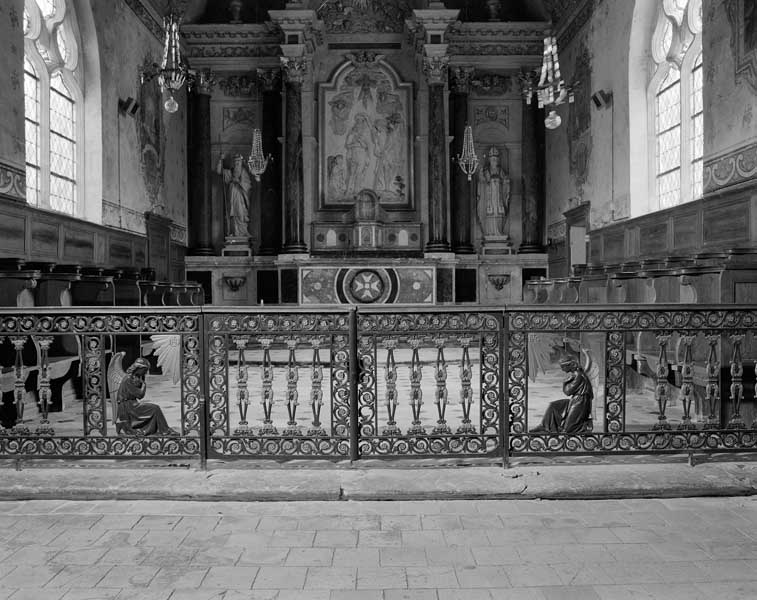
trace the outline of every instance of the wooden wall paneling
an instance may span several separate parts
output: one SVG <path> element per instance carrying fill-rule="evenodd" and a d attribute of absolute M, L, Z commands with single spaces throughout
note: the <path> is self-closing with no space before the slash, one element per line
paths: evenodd
<path fill-rule="evenodd" d="M 25 254 L 28 246 L 26 235 L 26 220 L 24 215 L 4 210 L 0 212 L 0 250 L 3 254 L 19 256 Z"/>
<path fill-rule="evenodd" d="M 60 254 L 60 225 L 56 223 L 41 220 L 29 219 L 30 223 L 30 255 L 34 258 L 48 258 L 56 260 Z"/>
<path fill-rule="evenodd" d="M 73 227 L 66 223 L 63 228 L 63 240 L 64 246 L 61 258 L 66 261 L 77 262 L 84 264 L 95 264 L 95 232 L 78 227 Z"/>
<path fill-rule="evenodd" d="M 692 210 L 678 214 L 671 214 L 672 228 L 672 247 L 675 253 L 679 253 L 689 250 L 694 250 L 701 247 L 701 207 L 697 206 Z"/>
<path fill-rule="evenodd" d="M 751 226 L 749 222 L 750 210 L 750 204 L 748 198 L 738 198 L 732 201 L 725 202 L 721 200 L 716 206 L 706 206 L 706 217 L 703 222 L 703 246 L 733 247 L 744 245 L 749 242 Z"/>
<path fill-rule="evenodd" d="M 606 263 L 621 262 L 625 259 L 625 250 L 626 246 L 624 229 L 620 228 L 614 228 L 611 232 L 607 232 L 604 236 L 603 251 L 602 262 Z"/>
<path fill-rule="evenodd" d="M 640 255 L 643 256 L 664 255 L 668 253 L 668 222 L 667 215 L 661 218 L 659 217 L 651 222 L 639 225 Z"/>

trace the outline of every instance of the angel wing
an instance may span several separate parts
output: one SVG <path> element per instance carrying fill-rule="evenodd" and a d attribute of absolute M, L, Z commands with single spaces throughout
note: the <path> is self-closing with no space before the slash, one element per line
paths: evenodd
<path fill-rule="evenodd" d="M 181 340 L 179 335 L 167 334 L 157 334 L 150 337 L 153 343 L 153 352 L 157 357 L 157 364 L 162 370 L 165 375 L 170 375 L 174 384 L 178 383 L 180 379 L 181 369 Z"/>
<path fill-rule="evenodd" d="M 551 362 L 551 355 L 555 349 L 562 346 L 563 341 L 559 335 L 542 333 L 529 334 L 528 341 L 528 373 L 532 383 L 540 371 L 545 374 Z"/>
<path fill-rule="evenodd" d="M 121 351 L 114 354 L 110 362 L 107 373 L 107 379 L 108 387 L 111 397 L 115 397 L 115 396 L 122 381 L 125 376 L 125 372 L 122 365 L 123 360 L 125 356 L 125 352 Z"/>

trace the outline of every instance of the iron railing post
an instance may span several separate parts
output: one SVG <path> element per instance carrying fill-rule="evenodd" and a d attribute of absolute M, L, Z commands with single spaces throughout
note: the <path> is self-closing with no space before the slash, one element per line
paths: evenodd
<path fill-rule="evenodd" d="M 349 317 L 349 390 L 350 412 L 349 428 L 350 460 L 356 462 L 359 458 L 359 429 L 360 425 L 358 395 L 359 375 L 358 352 L 357 317 L 357 310 L 354 306 L 350 308 Z"/>
<path fill-rule="evenodd" d="M 199 337 L 200 341 L 199 348 L 200 356 L 199 356 L 201 368 L 200 369 L 200 429 L 199 433 L 200 441 L 200 462 L 201 470 L 206 471 L 207 469 L 209 438 L 209 419 L 207 403 L 206 399 L 209 391 L 208 373 L 209 365 L 207 360 L 208 356 L 207 348 L 206 323 L 207 316 L 203 306 L 200 306 L 198 315 Z"/>
<path fill-rule="evenodd" d="M 205 397 L 204 395 L 200 397 L 200 430 L 199 434 L 200 442 L 200 466 L 202 471 L 207 471 L 208 447 L 208 429 L 207 425 L 208 423 L 207 406 Z"/>
<path fill-rule="evenodd" d="M 499 388 L 500 400 L 499 404 L 500 410 L 500 440 L 502 455 L 503 468 L 509 468 L 509 388 L 507 372 L 509 343 L 509 322 L 507 308 L 502 312 L 502 320 L 499 335 L 499 349 L 500 353 L 499 368 L 499 374 L 500 384 Z"/>

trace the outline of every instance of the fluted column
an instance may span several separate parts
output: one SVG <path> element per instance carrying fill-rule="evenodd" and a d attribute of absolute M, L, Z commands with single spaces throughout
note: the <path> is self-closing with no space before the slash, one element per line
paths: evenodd
<path fill-rule="evenodd" d="M 447 163 L 447 144 L 445 122 L 444 99 L 448 60 L 448 56 L 424 56 L 423 63 L 429 86 L 429 125 L 428 148 L 428 205 L 429 211 L 427 252 L 448 252 L 451 248 L 448 240 Z"/>
<path fill-rule="evenodd" d="M 460 254 L 473 254 L 475 250 L 471 242 L 471 197 L 472 181 L 468 181 L 468 177 L 455 163 L 452 167 L 452 192 L 451 203 L 453 251 Z M 449 98 L 450 130 L 454 136 L 451 156 L 455 156 L 462 152 L 465 126 L 468 122 L 468 99 L 470 84 L 470 79 L 473 69 L 459 67 L 451 73 L 451 89 Z"/>
<path fill-rule="evenodd" d="M 545 249 L 543 243 L 545 200 L 544 182 L 545 162 L 543 111 L 539 109 L 535 98 L 530 104 L 523 102 L 522 131 L 522 183 L 523 195 L 522 218 L 522 242 L 518 253 L 543 253 Z"/>
<path fill-rule="evenodd" d="M 308 251 L 304 238 L 304 193 L 302 123 L 302 88 L 304 76 L 307 70 L 307 63 L 305 57 L 281 57 L 285 83 L 285 158 L 284 230 L 284 242 L 283 253 L 304 253 Z"/>
<path fill-rule="evenodd" d="M 188 215 L 190 234 L 190 253 L 196 255 L 214 255 L 212 243 L 212 184 L 213 168 L 211 156 L 211 120 L 210 103 L 213 81 L 208 77 L 201 73 L 193 92 L 189 96 L 189 118 L 190 124 L 188 144 L 189 168 L 188 179 L 189 183 L 188 196 Z"/>
<path fill-rule="evenodd" d="M 282 170 L 283 164 L 280 140 L 282 133 L 282 108 L 281 75 L 280 69 L 259 69 L 257 73 L 259 85 L 262 93 L 263 114 L 265 118 L 262 128 L 262 140 L 265 153 L 270 153 L 272 158 L 261 178 L 260 231 L 260 255 L 277 255 L 281 248 L 282 199 Z"/>

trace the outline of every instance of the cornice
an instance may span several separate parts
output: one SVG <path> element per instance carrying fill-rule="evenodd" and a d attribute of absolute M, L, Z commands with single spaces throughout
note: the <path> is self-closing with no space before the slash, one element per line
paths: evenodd
<path fill-rule="evenodd" d="M 154 8 L 150 4 L 148 0 L 124 0 L 124 2 L 135 14 L 147 29 L 162 43 L 163 39 L 163 33 L 162 18 L 156 12 Z"/>
<path fill-rule="evenodd" d="M 25 201 L 26 197 L 26 175 L 24 171 L 15 166 L 4 163 L 0 163 L 0 197 L 5 197 L 17 200 Z"/>

